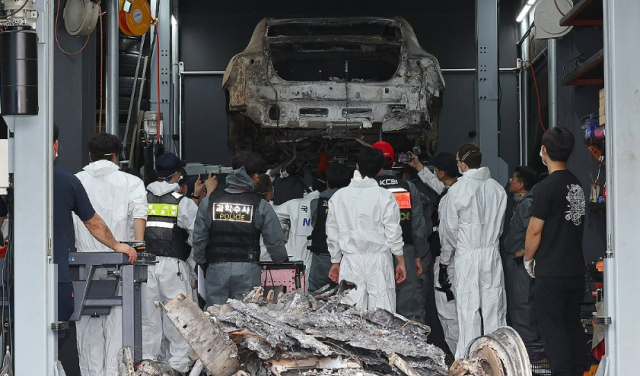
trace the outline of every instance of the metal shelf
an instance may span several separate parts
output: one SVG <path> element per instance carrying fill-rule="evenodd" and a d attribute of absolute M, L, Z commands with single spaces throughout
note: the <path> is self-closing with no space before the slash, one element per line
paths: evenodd
<path fill-rule="evenodd" d="M 603 26 L 603 0 L 582 0 L 573 6 L 573 7 L 560 21 L 561 26 Z"/>
<path fill-rule="evenodd" d="M 604 50 L 601 50 L 594 55 L 582 64 L 562 80 L 564 85 L 604 85 Z"/>

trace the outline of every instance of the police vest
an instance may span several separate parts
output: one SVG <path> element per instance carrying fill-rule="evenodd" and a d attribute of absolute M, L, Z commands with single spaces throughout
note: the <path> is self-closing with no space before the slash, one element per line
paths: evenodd
<path fill-rule="evenodd" d="M 400 211 L 400 223 L 402 230 L 402 237 L 405 244 L 413 244 L 411 220 L 411 214 L 412 200 L 409 184 L 405 181 L 396 178 L 391 176 L 379 176 L 375 178 L 378 182 L 379 186 L 387 189 L 392 192 L 398 204 Z"/>
<path fill-rule="evenodd" d="M 206 262 L 259 262 L 260 256 L 260 238 L 261 232 L 256 228 L 255 223 L 258 209 L 262 198 L 252 192 L 233 194 L 224 192 L 214 197 L 209 204 L 208 212 L 212 219 L 209 231 L 209 242 L 206 252 Z"/>
<path fill-rule="evenodd" d="M 171 257 L 186 260 L 189 256 L 191 249 L 187 242 L 188 238 L 188 234 L 186 230 L 177 226 L 178 209 L 179 203 L 185 197 L 175 192 L 166 194 L 162 196 L 157 196 L 148 191 L 147 195 L 148 207 L 148 216 L 146 224 L 145 237 L 146 251 L 157 256 Z"/>
<path fill-rule="evenodd" d="M 443 197 L 447 194 L 450 187 L 445 187 L 439 196 L 435 204 L 435 209 L 432 215 L 434 229 L 428 239 L 432 256 L 434 258 L 440 256 L 441 252 L 441 244 L 439 236 L 439 225 L 440 221 L 439 214 L 439 205 Z"/>
<path fill-rule="evenodd" d="M 316 216 L 316 221 L 309 239 L 311 240 L 311 244 L 308 248 L 311 252 L 321 254 L 329 254 L 327 243 L 326 224 L 328 213 L 328 204 L 329 200 L 325 198 L 319 198 L 317 203 Z"/>

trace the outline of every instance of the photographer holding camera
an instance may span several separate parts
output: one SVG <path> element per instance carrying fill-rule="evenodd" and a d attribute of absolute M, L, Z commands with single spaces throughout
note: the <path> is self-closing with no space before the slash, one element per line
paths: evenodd
<path fill-rule="evenodd" d="M 422 260 L 429 252 L 427 237 L 427 226 L 424 218 L 420 194 L 414 184 L 399 179 L 393 169 L 395 156 L 394 149 L 388 142 L 378 141 L 371 147 L 382 151 L 384 160 L 382 170 L 376 178 L 380 187 L 385 188 L 392 192 L 398 204 L 400 211 L 400 223 L 404 245 L 403 251 L 406 262 L 406 279 L 403 283 L 396 285 L 396 312 L 412 320 L 423 323 L 422 294 L 418 278 L 422 273 Z"/>

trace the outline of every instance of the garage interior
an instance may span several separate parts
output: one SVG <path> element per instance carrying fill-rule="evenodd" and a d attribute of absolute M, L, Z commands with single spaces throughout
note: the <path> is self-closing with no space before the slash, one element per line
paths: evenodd
<path fill-rule="evenodd" d="M 7 261 L 3 263 L 3 299 L 9 318 L 3 317 L 2 344 L 12 352 L 14 375 L 53 375 L 57 355 L 69 376 L 80 375 L 74 332 L 59 348 L 51 327 L 56 320 L 55 268 L 51 255 L 53 197 L 51 145 L 53 122 L 60 128 L 60 152 L 54 165 L 75 174 L 89 163 L 88 141 L 99 131 L 118 135 L 124 142 L 119 164 L 149 178 L 157 155 L 167 150 L 188 163 L 187 174 L 229 171 L 232 154 L 228 146 L 228 101 L 222 88 L 225 72 L 233 57 L 245 50 L 257 25 L 264 19 L 376 17 L 402 17 L 412 28 L 421 47 L 438 60 L 445 86 L 437 129 L 437 146 L 432 153 L 455 152 L 464 142 L 478 143 L 493 177 L 505 188 L 517 166 L 526 165 L 541 173 L 547 170 L 539 156 L 542 135 L 547 128 L 563 126 L 571 130 L 577 142 L 566 167 L 579 179 L 587 198 L 583 251 L 589 277 L 585 292 L 583 323 L 590 340 L 596 330 L 605 344 L 589 358 L 596 375 L 635 375 L 640 344 L 635 268 L 640 264 L 635 247 L 638 220 L 634 214 L 640 200 L 635 191 L 640 160 L 636 159 L 640 112 L 640 73 L 635 66 L 639 53 L 633 36 L 639 33 L 640 4 L 635 0 L 491 0 L 370 2 L 327 0 L 319 3 L 284 0 L 272 2 L 241 0 L 230 2 L 186 0 L 38 0 L 1 0 L 4 7 L 0 39 L 9 30 L 35 30 L 39 40 L 28 48 L 37 52 L 37 61 L 24 76 L 37 75 L 36 82 L 25 79 L 10 59 L 23 60 L 0 48 L 2 74 L 18 78 L 2 82 L 2 114 L 6 124 L 0 125 L 0 193 L 9 194 L 12 210 L 2 232 L 8 240 Z M 88 28 L 77 35 L 70 35 L 71 12 L 87 10 Z M 530 375 L 552 375 L 546 359 L 531 357 Z M 22 10 L 26 21 L 21 25 L 6 23 Z M 128 5 L 143 13 L 143 21 L 131 18 Z M 284 58 L 280 63 L 283 71 L 297 62 Z M 7 83 L 30 86 L 26 94 Z M 162 113 L 162 131 L 156 135 L 158 113 Z M 413 375 L 395 364 L 396 374 Z M 310 81 L 314 79 L 280 76 L 285 79 Z M 494 373 L 505 375 L 523 375 L 527 373 Z"/>

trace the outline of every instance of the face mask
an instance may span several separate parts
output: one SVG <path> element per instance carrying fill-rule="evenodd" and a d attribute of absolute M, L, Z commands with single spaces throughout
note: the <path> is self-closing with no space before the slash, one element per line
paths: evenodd
<path fill-rule="evenodd" d="M 460 169 L 462 168 L 458 166 L 459 173 L 462 175 L 463 173 L 462 169 Z"/>
<path fill-rule="evenodd" d="M 54 156 L 54 160 L 58 158 L 59 155 L 57 151 Z"/>
<path fill-rule="evenodd" d="M 543 165 L 547 166 L 547 164 L 544 160 L 543 156 L 542 149 L 541 149 L 539 154 L 542 160 Z"/>

